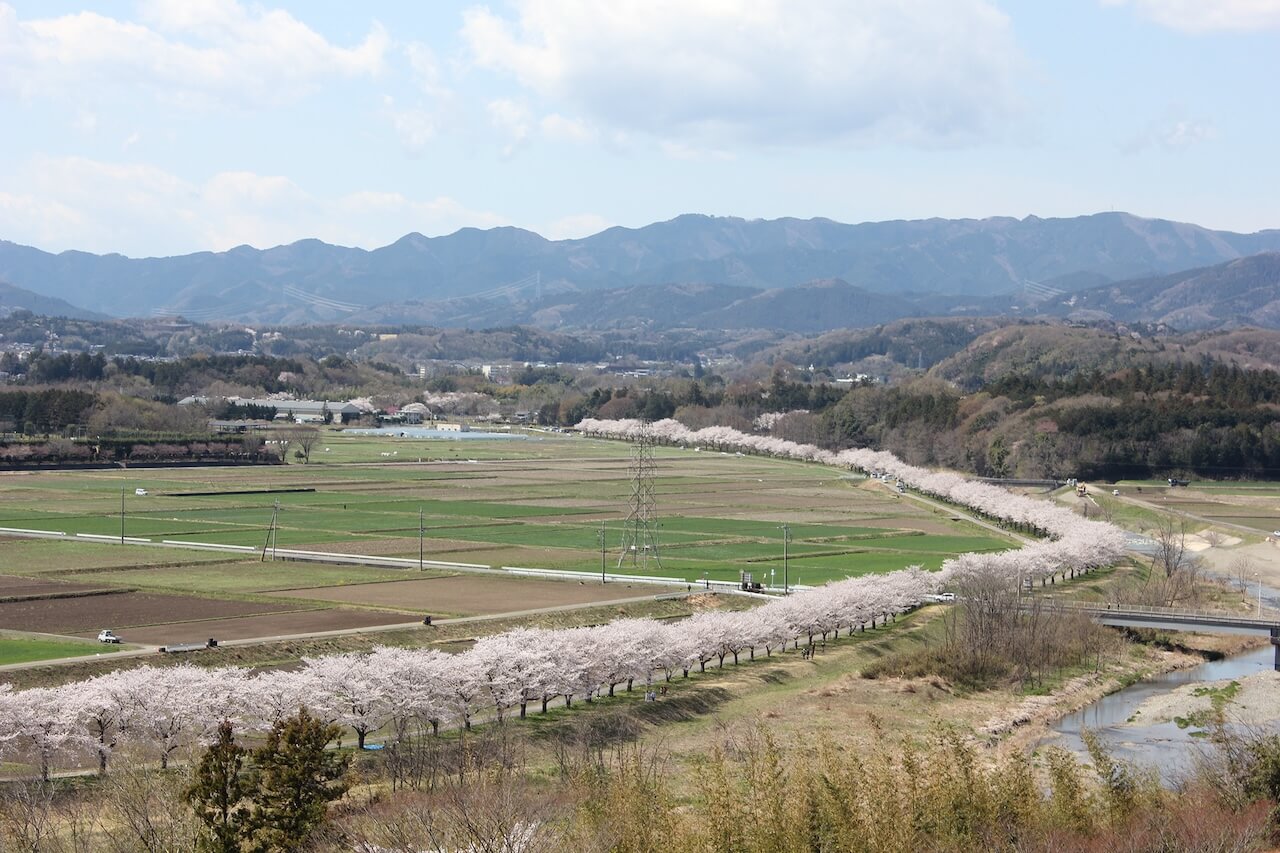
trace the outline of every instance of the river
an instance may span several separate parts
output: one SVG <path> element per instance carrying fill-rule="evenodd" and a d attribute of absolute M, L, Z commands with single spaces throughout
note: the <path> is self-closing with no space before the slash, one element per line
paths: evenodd
<path fill-rule="evenodd" d="M 1275 650 L 1268 644 L 1256 650 L 1153 677 L 1106 696 L 1059 721 L 1052 729 L 1058 736 L 1044 739 L 1040 745 L 1060 745 L 1074 752 L 1085 752 L 1081 731 L 1087 729 L 1099 735 L 1115 757 L 1154 768 L 1168 781 L 1193 768 L 1194 757 L 1204 740 L 1191 735 L 1195 728 L 1181 729 L 1173 722 L 1150 725 L 1123 725 L 1148 698 L 1188 684 L 1234 679 L 1272 670 Z"/>

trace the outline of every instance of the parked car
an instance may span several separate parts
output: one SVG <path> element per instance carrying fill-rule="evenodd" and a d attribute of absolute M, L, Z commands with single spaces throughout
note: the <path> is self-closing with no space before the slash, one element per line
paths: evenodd
<path fill-rule="evenodd" d="M 102 629 L 97 636 L 98 643 L 118 644 L 122 642 L 121 638 L 114 634 L 112 629 Z"/>

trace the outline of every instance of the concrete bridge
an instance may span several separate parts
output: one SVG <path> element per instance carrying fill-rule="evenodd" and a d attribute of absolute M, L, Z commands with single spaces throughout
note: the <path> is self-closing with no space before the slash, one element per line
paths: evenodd
<path fill-rule="evenodd" d="M 1193 631 L 1268 636 L 1275 651 L 1274 668 L 1280 672 L 1280 621 L 1273 618 L 1254 617 L 1168 608 L 1131 605 L 1090 605 L 1055 601 L 1055 605 L 1065 610 L 1088 614 L 1101 624 L 1120 627 L 1149 628 L 1183 631 Z"/>

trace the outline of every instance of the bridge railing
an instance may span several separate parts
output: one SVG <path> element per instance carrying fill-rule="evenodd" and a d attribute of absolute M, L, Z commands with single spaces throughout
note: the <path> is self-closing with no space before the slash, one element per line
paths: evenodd
<path fill-rule="evenodd" d="M 1144 615 L 1186 619 L 1191 620 L 1218 620 L 1270 628 L 1280 628 L 1280 620 L 1268 618 L 1223 612 L 1203 611 L 1161 606 L 1129 604 L 1094 604 L 1064 601 L 1051 598 L 1045 599 L 1056 607 L 1094 614 L 1120 616 L 1129 615 L 1140 616 Z"/>

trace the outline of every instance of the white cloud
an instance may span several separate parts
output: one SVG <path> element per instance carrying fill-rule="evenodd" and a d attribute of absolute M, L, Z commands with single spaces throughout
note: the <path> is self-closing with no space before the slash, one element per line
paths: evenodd
<path fill-rule="evenodd" d="M 598 214 L 586 213 L 566 216 L 552 222 L 540 229 L 538 233 L 550 240 L 556 240 L 577 239 L 596 234 L 616 224 Z"/>
<path fill-rule="evenodd" d="M 0 86 L 24 97 L 69 94 L 93 97 L 95 93 L 115 91 L 130 95 L 142 88 L 169 104 L 199 105 L 214 102 L 276 104 L 310 92 L 326 78 L 376 75 L 382 71 L 390 37 L 376 22 L 363 40 L 353 47 L 336 46 L 285 11 L 243 5 L 235 0 L 148 0 L 140 5 L 140 21 L 121 20 L 91 12 L 22 20 L 11 6 L 0 2 L 0 61 L 5 69 Z"/>
<path fill-rule="evenodd" d="M 437 117 L 432 111 L 419 107 L 398 107 L 391 96 L 384 96 L 383 101 L 383 113 L 392 126 L 406 153 L 415 156 L 419 155 L 436 135 L 438 127 Z"/>
<path fill-rule="evenodd" d="M 508 99 L 498 99 L 487 103 L 487 110 L 491 124 L 505 137 L 505 144 L 503 148 L 503 157 L 510 157 L 528 140 L 532 119 L 529 108 L 524 104 Z"/>
<path fill-rule="evenodd" d="M 1218 31 L 1248 31 L 1280 29 L 1280 0 L 1102 0 L 1104 5 L 1116 5 L 1132 6 L 1145 17 L 1167 27 L 1189 33 L 1200 33 Z"/>
<path fill-rule="evenodd" d="M 1175 108 L 1170 108 L 1163 117 L 1153 120 L 1121 146 L 1121 150 L 1130 154 L 1153 148 L 1161 148 L 1172 151 L 1184 150 L 1216 138 L 1217 132 L 1213 122 L 1207 119 L 1191 118 L 1179 115 Z"/>
<path fill-rule="evenodd" d="M 543 136 L 553 140 L 577 143 L 587 143 L 594 142 L 599 134 L 595 127 L 580 119 L 569 118 L 556 113 L 551 113 L 540 120 L 539 125 Z"/>
<path fill-rule="evenodd" d="M 1024 63 L 1006 16 L 985 0 L 813 0 L 800 6 L 780 0 L 687 2 L 683 0 L 514 0 L 512 17 L 475 7 L 464 14 L 463 36 L 476 65 L 509 75 L 549 102 L 549 111 L 581 116 L 592 124 L 698 144 L 820 142 L 838 140 L 905 141 L 929 145 L 962 142 L 990 134 L 1019 109 L 1016 81 Z"/>
<path fill-rule="evenodd" d="M 471 210 L 452 198 L 413 199 L 397 192 L 362 191 L 335 196 L 319 195 L 302 188 L 288 178 L 245 171 L 223 171 L 195 184 L 146 164 L 102 162 L 79 157 L 38 157 L 0 179 L 0 233 L 8 239 L 53 251 L 71 249 L 139 255 L 160 253 L 177 254 L 208 249 L 223 250 L 245 243 L 263 247 L 314 237 L 334 243 L 372 248 L 391 242 L 410 231 L 442 235 L 466 226 L 486 228 L 509 223 L 505 218 L 491 212 Z"/>

